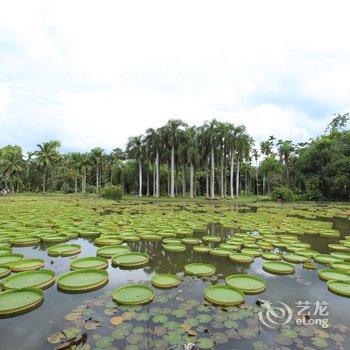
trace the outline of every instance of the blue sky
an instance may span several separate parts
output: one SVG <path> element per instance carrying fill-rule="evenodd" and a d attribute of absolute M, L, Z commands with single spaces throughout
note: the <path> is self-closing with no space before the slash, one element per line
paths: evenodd
<path fill-rule="evenodd" d="M 37 144 L 50 139 L 60 139 L 64 151 L 86 151 L 97 145 L 109 150 L 117 146 L 124 147 L 128 137 L 142 133 L 149 127 L 159 127 L 170 118 L 182 118 L 190 124 L 198 125 L 213 117 L 223 120 L 246 125 L 250 133 L 259 141 L 271 135 L 299 141 L 314 137 L 324 130 L 333 113 L 350 111 L 350 43 L 348 39 L 348 16 L 350 5 L 345 1 L 215 1 L 196 0 L 188 1 L 64 1 L 20 1 L 1 1 L 0 22 L 0 144 L 20 144 L 27 152 Z"/>

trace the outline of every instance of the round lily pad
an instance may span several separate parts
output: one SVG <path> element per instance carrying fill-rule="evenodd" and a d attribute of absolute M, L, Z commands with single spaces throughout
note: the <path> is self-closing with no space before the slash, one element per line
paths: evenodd
<path fill-rule="evenodd" d="M 229 255 L 229 259 L 234 262 L 239 263 L 245 264 L 249 264 L 254 261 L 254 256 L 246 254 L 236 253 L 232 253 Z"/>
<path fill-rule="evenodd" d="M 160 274 L 152 277 L 151 282 L 155 287 L 164 288 L 169 288 L 178 286 L 180 284 L 180 280 L 176 275 L 170 274 Z"/>
<path fill-rule="evenodd" d="M 206 246 L 195 246 L 191 249 L 193 249 L 193 252 L 198 253 L 209 253 L 211 250 L 211 248 Z"/>
<path fill-rule="evenodd" d="M 335 269 L 336 269 L 350 273 L 350 262 L 332 262 L 330 266 Z"/>
<path fill-rule="evenodd" d="M 350 297 L 350 281 L 343 281 L 333 280 L 329 280 L 327 283 L 329 290 L 335 293 L 343 296 Z"/>
<path fill-rule="evenodd" d="M 163 246 L 164 250 L 171 252 L 182 252 L 186 250 L 186 245 L 182 244 L 164 244 Z"/>
<path fill-rule="evenodd" d="M 117 303 L 125 305 L 135 305 L 146 304 L 154 299 L 154 294 L 153 290 L 149 287 L 145 285 L 141 284 L 130 284 L 121 287 L 117 289 L 112 293 L 112 297 Z"/>
<path fill-rule="evenodd" d="M 103 237 L 99 237 L 94 240 L 94 244 L 100 246 L 117 245 L 121 243 L 122 243 L 122 239 L 115 237 L 105 237 L 101 236 Z"/>
<path fill-rule="evenodd" d="M 345 272 L 340 270 L 329 268 L 325 269 L 322 269 L 318 270 L 318 274 L 319 278 L 325 281 L 333 280 L 346 281 L 350 281 L 350 273 Z"/>
<path fill-rule="evenodd" d="M 131 252 L 127 252 L 127 253 L 118 254 L 112 257 L 112 263 L 115 265 L 128 268 L 138 267 L 146 265 L 149 261 L 149 255 L 146 253 Z"/>
<path fill-rule="evenodd" d="M 350 262 L 350 253 L 344 252 L 333 252 L 331 253 L 330 254 L 330 255 L 339 259 L 343 259 L 342 260 Z"/>
<path fill-rule="evenodd" d="M 223 257 L 228 257 L 231 253 L 232 255 L 232 251 L 230 250 L 219 248 L 215 248 L 211 250 L 210 253 L 212 255 Z"/>
<path fill-rule="evenodd" d="M 190 245 L 200 244 L 201 242 L 201 240 L 197 238 L 191 237 L 186 237 L 181 239 L 182 243 Z"/>
<path fill-rule="evenodd" d="M 106 258 L 110 258 L 115 255 L 125 253 L 130 251 L 130 248 L 126 246 L 116 245 L 109 245 L 111 246 L 106 246 L 102 247 L 97 250 L 97 255 Z"/>
<path fill-rule="evenodd" d="M 18 261 L 14 262 L 9 265 L 10 269 L 14 272 L 18 272 L 32 270 L 37 270 L 43 267 L 45 263 L 44 259 L 38 258 L 33 258 L 29 259 L 22 259 Z"/>
<path fill-rule="evenodd" d="M 58 245 L 51 246 L 47 251 L 49 256 L 60 256 L 64 257 L 73 256 L 79 254 L 81 251 L 81 246 L 77 244 L 56 244 Z"/>
<path fill-rule="evenodd" d="M 23 255 L 21 254 L 10 253 L 8 254 L 2 254 L 0 257 L 0 266 L 3 266 L 8 267 L 9 265 L 10 264 L 16 261 L 23 259 Z"/>
<path fill-rule="evenodd" d="M 267 272 L 274 274 L 282 274 L 280 275 L 288 274 L 292 274 L 295 272 L 295 268 L 293 264 L 287 262 L 279 261 L 268 261 L 263 263 L 263 269 Z"/>
<path fill-rule="evenodd" d="M 71 261 L 70 266 L 71 270 L 84 269 L 88 268 L 105 269 L 108 267 L 108 262 L 105 258 L 99 257 L 82 257 L 84 258 L 75 259 Z"/>
<path fill-rule="evenodd" d="M 11 244 L 14 246 L 31 246 L 39 244 L 41 242 L 41 238 L 39 237 L 18 237 L 20 238 L 15 238 L 11 240 Z"/>
<path fill-rule="evenodd" d="M 10 289 L 31 288 L 36 288 L 45 289 L 53 285 L 55 281 L 55 273 L 50 270 L 40 270 L 36 271 L 26 271 L 13 274 L 5 278 L 2 282 L 5 289 Z"/>
<path fill-rule="evenodd" d="M 58 235 L 50 235 L 44 236 L 42 237 L 42 241 L 46 243 L 54 243 L 65 242 L 69 240 L 68 236 L 61 234 L 63 235 L 56 234 Z"/>
<path fill-rule="evenodd" d="M 235 288 L 240 290 L 245 293 L 250 294 L 255 294 L 262 293 L 266 288 L 266 281 L 260 277 L 254 275 L 244 274 L 235 274 L 237 275 L 232 275 L 227 277 L 225 281 L 226 283 L 227 284 Z"/>
<path fill-rule="evenodd" d="M 283 254 L 283 259 L 286 261 L 294 263 L 301 263 L 309 261 L 309 258 L 301 255 L 290 253 L 287 253 Z"/>
<path fill-rule="evenodd" d="M 59 276 L 57 283 L 59 289 L 64 291 L 71 292 L 86 292 L 98 289 L 102 287 L 108 283 L 108 272 L 104 270 L 91 268 L 85 269 L 80 269 L 65 273 Z"/>
<path fill-rule="evenodd" d="M 228 305 L 226 306 L 238 305 L 244 302 L 244 295 L 241 291 L 234 288 L 228 285 L 213 285 L 213 286 L 206 288 L 204 292 L 205 299 L 210 302 L 216 305 Z"/>
<path fill-rule="evenodd" d="M 8 276 L 9 274 L 10 276 L 11 270 L 9 268 L 5 267 L 0 267 L 0 279 Z"/>
<path fill-rule="evenodd" d="M 221 241 L 221 238 L 217 236 L 205 235 L 206 236 L 202 236 L 202 241 L 204 242 L 213 243 L 217 243 Z"/>
<path fill-rule="evenodd" d="M 193 263 L 186 265 L 184 268 L 186 273 L 191 275 L 202 276 L 209 276 L 214 274 L 216 270 L 215 266 L 209 264 L 199 263 Z"/>
<path fill-rule="evenodd" d="M 330 265 L 330 263 L 335 262 L 339 262 L 344 260 L 339 258 L 338 258 L 328 254 L 318 254 L 314 256 L 314 260 L 319 263 L 327 265 Z"/>
<path fill-rule="evenodd" d="M 35 288 L 24 288 L 22 289 L 14 289 L 3 292 L 0 293 L 0 316 L 4 317 L 24 313 L 32 310 L 39 306 L 43 301 L 43 291 L 39 289 Z"/>
<path fill-rule="evenodd" d="M 263 253 L 262 254 L 262 258 L 266 260 L 278 261 L 282 259 L 282 256 L 281 255 L 276 253 L 265 252 Z"/>

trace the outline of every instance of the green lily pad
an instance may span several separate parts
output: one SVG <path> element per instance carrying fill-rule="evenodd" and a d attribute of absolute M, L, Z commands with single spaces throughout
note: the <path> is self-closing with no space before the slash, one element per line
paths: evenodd
<path fill-rule="evenodd" d="M 97 255 L 101 257 L 108 258 L 110 258 L 116 255 L 128 252 L 130 251 L 130 248 L 126 246 L 116 245 L 108 245 L 110 246 L 105 246 L 98 249 L 97 251 Z"/>
<path fill-rule="evenodd" d="M 130 284 L 121 287 L 115 290 L 112 295 L 113 299 L 120 304 L 127 305 L 139 305 L 148 303 L 154 299 L 154 294 L 153 290 L 149 287 L 145 285 L 139 284 Z"/>
<path fill-rule="evenodd" d="M 186 250 L 186 245 L 182 244 L 164 244 L 163 247 L 165 251 L 174 252 L 182 252 Z"/>
<path fill-rule="evenodd" d="M 216 305 L 227 305 L 229 306 L 234 305 L 238 305 L 244 302 L 244 294 L 240 291 L 230 286 L 226 285 L 215 285 L 205 289 L 204 293 L 205 299 L 212 303 Z"/>
<path fill-rule="evenodd" d="M 235 288 L 240 290 L 245 293 L 250 294 L 255 294 L 262 293 L 266 288 L 266 281 L 258 276 L 246 274 L 235 274 L 237 275 L 232 275 L 227 277 L 225 281 L 229 285 Z"/>
<path fill-rule="evenodd" d="M 47 251 L 49 256 L 60 256 L 65 257 L 77 255 L 81 252 L 81 246 L 77 244 L 56 244 L 58 245 L 51 246 Z"/>
<path fill-rule="evenodd" d="M 319 278 L 325 281 L 333 280 L 344 281 L 350 281 L 350 273 L 345 272 L 343 271 L 330 268 L 328 269 L 322 269 L 318 270 L 318 274 Z"/>
<path fill-rule="evenodd" d="M 87 268 L 106 269 L 108 266 L 108 262 L 105 258 L 99 257 L 85 257 L 81 258 L 75 259 L 71 261 L 70 266 L 71 270 L 85 269 Z"/>
<path fill-rule="evenodd" d="M 10 289 L 31 288 L 36 288 L 45 289 L 53 285 L 55 281 L 55 273 L 50 270 L 40 270 L 36 271 L 26 271 L 13 274 L 5 278 L 2 282 L 5 289 Z"/>
<path fill-rule="evenodd" d="M 129 252 L 127 253 L 118 254 L 112 257 L 112 263 L 119 266 L 129 268 L 134 268 L 144 266 L 149 262 L 149 255 L 146 253 Z"/>
<path fill-rule="evenodd" d="M 326 265 L 330 265 L 330 263 L 335 262 L 339 262 L 344 260 L 339 258 L 338 258 L 331 255 L 325 254 L 318 254 L 314 256 L 314 260 L 319 263 Z"/>
<path fill-rule="evenodd" d="M 350 297 L 350 281 L 343 281 L 333 280 L 329 280 L 327 283 L 329 290 L 339 295 Z"/>
<path fill-rule="evenodd" d="M 229 259 L 234 262 L 244 264 L 249 264 L 253 262 L 254 260 L 254 256 L 252 255 L 237 253 L 232 253 L 229 255 Z"/>
<path fill-rule="evenodd" d="M 4 254 L 0 256 L 0 266 L 9 267 L 10 264 L 12 263 L 20 260 L 23 259 L 24 256 L 22 254 L 12 253 L 14 254 L 10 253 L 8 254 Z"/>
<path fill-rule="evenodd" d="M 155 287 L 162 288 L 169 288 L 178 286 L 180 284 L 180 280 L 176 275 L 168 274 L 159 274 L 161 275 L 156 275 L 152 277 L 151 282 Z"/>
<path fill-rule="evenodd" d="M 268 261 L 263 263 L 263 269 L 267 272 L 274 274 L 282 275 L 289 274 L 293 274 L 295 271 L 295 267 L 291 263 L 279 261 Z"/>
<path fill-rule="evenodd" d="M 43 259 L 37 258 L 33 258 L 29 259 L 22 259 L 18 261 L 14 262 L 9 265 L 11 271 L 15 272 L 19 272 L 31 270 L 37 270 L 43 267 L 45 263 Z"/>
<path fill-rule="evenodd" d="M 216 270 L 215 267 L 215 266 L 209 264 L 199 263 L 190 263 L 192 264 L 185 265 L 184 269 L 187 274 L 199 276 L 209 276 L 214 274 Z"/>

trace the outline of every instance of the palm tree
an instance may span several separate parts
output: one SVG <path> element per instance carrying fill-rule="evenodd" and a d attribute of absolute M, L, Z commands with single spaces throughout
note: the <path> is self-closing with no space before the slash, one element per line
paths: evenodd
<path fill-rule="evenodd" d="M 210 175 L 210 198 L 214 199 L 215 195 L 215 148 L 217 144 L 218 138 L 218 123 L 215 118 L 214 119 L 208 122 L 208 120 L 204 125 L 201 133 L 201 137 L 204 143 L 206 143 L 210 151 L 210 164 L 211 168 Z"/>
<path fill-rule="evenodd" d="M 273 147 L 275 138 L 272 134 L 268 139 L 260 143 L 260 147 L 261 153 L 267 156 L 271 155 L 273 151 Z M 267 173 L 263 172 L 263 187 L 262 191 L 263 195 L 266 193 L 266 174 Z"/>
<path fill-rule="evenodd" d="M 175 186 L 175 148 L 177 147 L 180 135 L 183 131 L 182 127 L 187 126 L 184 122 L 178 119 L 171 119 L 163 128 L 163 132 L 165 137 L 166 143 L 171 150 L 171 154 L 170 165 L 171 166 L 170 173 L 171 171 L 170 178 L 170 197 L 173 198 L 175 197 L 175 190 L 174 192 Z"/>
<path fill-rule="evenodd" d="M 138 161 L 139 175 L 139 197 L 142 197 L 142 163 L 144 156 L 144 151 L 143 136 L 141 135 L 136 137 L 131 137 L 129 138 L 126 150 L 127 153 L 130 158 L 135 160 Z"/>
<path fill-rule="evenodd" d="M 245 159 L 249 157 L 250 149 L 253 142 L 253 140 L 246 132 L 245 127 L 242 127 L 240 131 L 237 135 L 237 139 L 236 160 L 236 195 L 237 199 L 239 197 L 240 187 L 240 161 Z"/>
<path fill-rule="evenodd" d="M 80 165 L 82 158 L 82 154 L 78 152 L 74 152 L 69 154 L 68 155 L 68 164 L 72 172 L 72 174 L 74 178 L 74 193 L 77 194 L 78 190 L 78 178 L 81 166 Z"/>
<path fill-rule="evenodd" d="M 277 142 L 278 148 L 278 150 L 280 157 L 284 163 L 286 171 L 286 182 L 289 187 L 290 187 L 290 174 L 289 165 L 290 157 L 292 153 L 295 149 L 294 144 L 293 146 L 292 141 L 288 140 L 280 140 Z"/>
<path fill-rule="evenodd" d="M 95 168 L 96 174 L 96 193 L 99 193 L 100 177 L 100 173 L 105 157 L 104 150 L 98 146 L 90 151 L 91 162 Z"/>
<path fill-rule="evenodd" d="M 46 191 L 46 183 L 48 172 L 54 168 L 58 163 L 60 159 L 60 155 L 58 149 L 61 145 L 59 141 L 55 140 L 53 141 L 45 142 L 36 146 L 40 149 L 35 152 L 36 158 L 36 163 L 38 167 L 42 173 L 42 185 L 43 193 L 47 192 Z"/>
<path fill-rule="evenodd" d="M 198 132 L 196 127 L 193 126 L 186 129 L 183 136 L 183 140 L 179 148 L 179 152 L 183 154 L 185 159 L 186 159 L 190 166 L 190 197 L 193 198 L 194 196 L 194 177 L 195 165 L 198 163 L 199 157 Z"/>
<path fill-rule="evenodd" d="M 85 154 L 81 154 L 81 157 L 79 162 L 79 166 L 81 174 L 81 191 L 83 195 L 86 191 L 86 189 L 87 175 L 88 169 L 91 165 L 91 159 L 89 153 L 83 153 Z"/>
<path fill-rule="evenodd" d="M 253 149 L 252 155 L 255 160 L 256 164 L 256 195 L 260 194 L 259 193 L 259 181 L 258 177 L 259 171 L 259 163 L 258 165 L 259 154 L 257 149 Z"/>

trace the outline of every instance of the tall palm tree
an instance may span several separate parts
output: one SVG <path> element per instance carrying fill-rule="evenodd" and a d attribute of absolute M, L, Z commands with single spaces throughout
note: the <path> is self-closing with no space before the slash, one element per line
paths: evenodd
<path fill-rule="evenodd" d="M 213 120 L 209 121 L 207 121 L 204 125 L 201 133 L 201 137 L 204 143 L 206 143 L 210 151 L 210 168 L 211 166 L 210 175 L 210 198 L 214 199 L 215 195 L 215 148 L 217 144 L 218 140 L 218 123 L 215 118 Z"/>
<path fill-rule="evenodd" d="M 258 178 L 259 170 L 259 163 L 258 165 L 259 154 L 257 149 L 253 149 L 252 154 L 253 158 L 255 159 L 256 167 L 256 195 L 259 195 L 259 176 Z"/>
<path fill-rule="evenodd" d="M 139 174 L 139 197 L 142 197 L 142 163 L 144 156 L 144 150 L 143 137 L 141 134 L 140 136 L 134 137 L 130 137 L 128 141 L 126 151 L 128 155 L 130 158 L 135 160 L 138 162 Z"/>
<path fill-rule="evenodd" d="M 181 133 L 183 132 L 183 127 L 187 125 L 182 121 L 178 119 L 171 119 L 163 128 L 164 136 L 165 134 L 165 139 L 167 144 L 171 150 L 171 157 L 170 162 L 171 170 L 170 168 L 171 173 L 170 178 L 170 197 L 173 198 L 175 197 L 175 190 L 174 192 L 175 186 L 175 149 L 178 145 L 179 138 Z"/>
<path fill-rule="evenodd" d="M 82 154 L 78 152 L 73 152 L 69 154 L 68 155 L 68 165 L 70 168 L 72 172 L 72 174 L 74 178 L 74 193 L 77 194 L 78 192 L 78 177 L 80 173 L 80 170 L 81 166 L 80 166 L 82 158 Z"/>
<path fill-rule="evenodd" d="M 246 132 L 245 127 L 242 127 L 240 132 L 237 135 L 237 139 L 236 160 L 236 195 L 237 199 L 239 197 L 240 187 L 240 161 L 246 159 L 244 158 L 248 158 L 253 140 Z"/>
<path fill-rule="evenodd" d="M 82 154 L 79 162 L 79 166 L 81 174 L 81 191 L 83 195 L 86 191 L 87 175 L 88 170 L 91 165 L 91 159 L 89 153 L 86 153 Z"/>
<path fill-rule="evenodd" d="M 58 163 L 60 159 L 60 155 L 58 149 L 61 145 L 59 141 L 53 140 L 54 141 L 45 142 L 36 146 L 40 149 L 35 152 L 36 158 L 36 163 L 42 174 L 42 190 L 44 194 L 46 191 L 46 183 L 48 172 L 52 170 Z"/>
<path fill-rule="evenodd" d="M 179 147 L 179 151 L 183 154 L 187 161 L 190 166 L 190 197 L 193 198 L 194 196 L 194 176 L 195 166 L 198 162 L 199 158 L 198 132 L 196 127 L 193 126 L 186 129 L 183 136 L 183 141 Z"/>
<path fill-rule="evenodd" d="M 279 140 L 277 143 L 278 147 L 278 151 L 281 159 L 285 166 L 286 172 L 286 182 L 289 187 L 290 187 L 290 168 L 289 170 L 290 164 L 289 166 L 290 158 L 291 154 L 295 151 L 295 147 L 290 140 Z"/>
<path fill-rule="evenodd" d="M 100 179 L 100 174 L 103 163 L 105 159 L 105 154 L 103 149 L 99 147 L 96 147 L 90 151 L 91 162 L 93 165 L 95 169 L 96 173 L 96 193 L 99 193 Z"/>
<path fill-rule="evenodd" d="M 261 153 L 267 157 L 271 155 L 273 151 L 274 142 L 275 138 L 272 134 L 267 140 L 261 142 L 260 145 L 260 149 Z M 262 190 L 263 196 L 266 192 L 266 173 L 267 172 L 263 171 L 263 186 Z"/>

